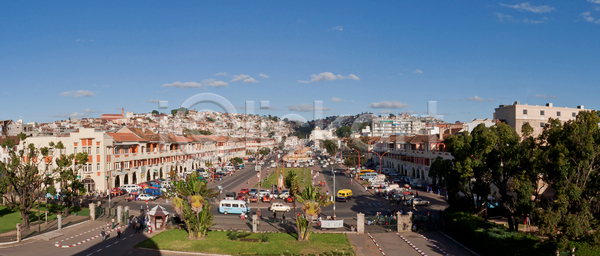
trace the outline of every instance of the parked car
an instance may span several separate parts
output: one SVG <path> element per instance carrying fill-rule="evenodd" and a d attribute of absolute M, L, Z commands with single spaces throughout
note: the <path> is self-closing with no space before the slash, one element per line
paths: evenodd
<path fill-rule="evenodd" d="M 289 212 L 291 209 L 291 207 L 287 205 L 285 205 L 281 203 L 274 203 L 270 206 L 269 210 L 273 212 Z"/>
<path fill-rule="evenodd" d="M 258 196 L 261 198 L 265 196 L 266 195 L 272 196 L 271 195 L 271 194 L 269 190 L 267 189 L 268 190 L 262 189 L 260 189 L 258 193 Z"/>
<path fill-rule="evenodd" d="M 283 199 L 287 199 L 289 196 L 289 190 L 285 189 L 287 190 L 282 190 L 282 192 L 279 196 L 279 198 Z"/>
<path fill-rule="evenodd" d="M 278 189 L 274 189 L 272 193 L 273 198 L 275 198 L 275 199 L 279 197 L 279 191 Z"/>
<path fill-rule="evenodd" d="M 256 194 L 251 196 L 249 198 L 250 203 L 251 202 L 258 202 L 258 197 Z"/>
<path fill-rule="evenodd" d="M 243 188 L 237 193 L 240 194 L 248 194 L 250 190 L 247 188 Z"/>
<path fill-rule="evenodd" d="M 408 206 L 413 205 L 417 206 L 422 205 L 429 205 L 430 203 L 429 201 L 421 199 L 422 198 L 414 198 L 404 202 L 403 205 Z"/>
<path fill-rule="evenodd" d="M 256 195 L 258 194 L 258 190 L 257 188 L 253 188 L 249 190 L 248 194 L 252 196 L 252 195 Z"/>
<path fill-rule="evenodd" d="M 125 194 L 125 191 L 120 189 L 120 188 L 115 187 L 111 189 L 111 196 L 119 196 Z"/>
<path fill-rule="evenodd" d="M 245 201 L 246 199 L 246 194 L 238 194 L 236 200 L 241 200 Z"/>
<path fill-rule="evenodd" d="M 156 197 L 148 194 L 140 194 L 138 198 L 138 200 L 152 200 L 152 201 L 156 200 Z"/>
<path fill-rule="evenodd" d="M 225 200 L 235 200 L 236 198 L 236 193 L 234 192 L 228 192 L 226 193 L 225 194 Z"/>
<path fill-rule="evenodd" d="M 270 202 L 274 199 L 273 198 L 270 194 L 266 194 L 260 198 L 263 200 L 261 201 L 266 202 Z"/>

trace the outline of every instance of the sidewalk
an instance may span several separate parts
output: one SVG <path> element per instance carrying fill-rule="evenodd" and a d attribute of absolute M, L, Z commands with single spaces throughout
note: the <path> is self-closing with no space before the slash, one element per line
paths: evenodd
<path fill-rule="evenodd" d="M 30 229 L 22 231 L 22 240 L 28 239 L 39 235 L 58 230 L 58 220 L 57 219 L 49 221 L 47 224 L 45 222 L 41 223 L 41 232 L 38 232 L 38 221 L 30 223 Z M 63 229 L 85 221 L 91 218 L 88 216 L 78 216 L 70 215 L 62 219 L 63 226 L 62 224 Z M 17 231 L 13 230 L 0 234 L 0 247 L 4 245 L 11 244 L 17 241 Z"/>

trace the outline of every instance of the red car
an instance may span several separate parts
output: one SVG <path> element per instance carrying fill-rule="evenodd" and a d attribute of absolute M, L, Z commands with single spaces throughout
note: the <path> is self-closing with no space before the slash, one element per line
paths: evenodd
<path fill-rule="evenodd" d="M 239 192 L 238 194 L 243 195 L 247 194 L 250 190 L 247 188 L 242 188 Z"/>
<path fill-rule="evenodd" d="M 111 195 L 114 196 L 119 196 L 124 194 L 125 192 L 119 188 L 115 187 L 111 189 Z"/>
<path fill-rule="evenodd" d="M 246 199 L 245 194 L 238 194 L 236 199 L 238 200 L 242 200 L 245 201 Z"/>

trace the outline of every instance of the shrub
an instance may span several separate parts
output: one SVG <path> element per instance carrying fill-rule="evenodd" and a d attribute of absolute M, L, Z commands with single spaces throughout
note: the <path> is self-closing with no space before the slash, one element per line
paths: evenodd
<path fill-rule="evenodd" d="M 540 246 L 541 243 L 539 238 L 533 235 L 509 230 L 503 226 L 492 223 L 468 213 L 460 212 L 444 212 L 445 228 L 447 233 L 468 247 L 479 253 L 492 256 L 499 255 L 544 255 Z"/>
<path fill-rule="evenodd" d="M 268 242 L 270 237 L 270 234 L 268 233 L 261 233 L 259 236 L 261 242 Z"/>

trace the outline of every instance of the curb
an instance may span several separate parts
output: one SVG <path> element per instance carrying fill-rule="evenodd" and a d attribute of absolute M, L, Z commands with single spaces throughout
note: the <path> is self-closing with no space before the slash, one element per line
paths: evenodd
<path fill-rule="evenodd" d="M 439 230 L 436 231 L 440 232 L 443 235 L 457 244 L 465 249 L 471 253 L 476 256 L 480 256 L 480 255 L 468 248 L 454 239 L 449 236 L 443 232 Z"/>
<path fill-rule="evenodd" d="M 25 241 L 35 238 L 41 235 L 53 232 L 56 232 L 60 230 L 55 230 L 53 231 L 52 231 L 36 235 L 35 236 L 26 238 L 21 240 L 21 243 Z M 4 246 L 11 245 L 20 244 L 20 242 L 16 241 L 14 241 L 10 242 L 0 243 L 0 248 L 2 248 Z M 87 220 L 76 224 L 64 227 L 62 230 L 80 225 L 88 222 L 92 220 Z"/>
<path fill-rule="evenodd" d="M 371 239 L 376 246 L 379 250 L 381 253 L 381 254 L 385 256 L 386 255 L 378 244 L 370 233 L 367 233 L 367 234 Z"/>
<path fill-rule="evenodd" d="M 427 256 L 427 254 L 426 254 L 421 250 L 417 247 L 411 242 L 403 236 L 401 235 L 397 232 L 395 233 L 405 242 L 410 246 L 416 251 L 420 254 L 424 256 Z"/>
<path fill-rule="evenodd" d="M 134 249 L 151 251 L 160 252 L 174 253 L 181 254 L 197 255 L 206 256 L 229 256 L 231 255 L 217 254 L 210 254 L 195 252 L 186 252 L 180 251 L 162 250 L 154 249 L 138 247 L 134 247 Z"/>
<path fill-rule="evenodd" d="M 422 238 L 423 238 L 432 245 L 440 251 L 443 255 L 450 256 L 450 254 L 449 254 L 442 249 L 426 237 L 424 235 L 420 234 Z"/>

